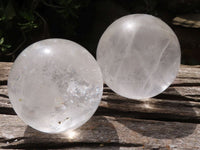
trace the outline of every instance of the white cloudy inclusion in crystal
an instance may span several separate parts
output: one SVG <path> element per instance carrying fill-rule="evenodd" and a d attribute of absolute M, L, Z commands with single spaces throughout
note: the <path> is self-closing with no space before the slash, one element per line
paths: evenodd
<path fill-rule="evenodd" d="M 125 16 L 117 20 L 109 26 L 103 34 L 99 42 L 97 49 L 97 60 L 99 64 L 102 71 L 104 80 L 109 87 L 114 91 L 120 95 L 128 98 L 139 99 L 152 97 L 162 92 L 172 83 L 176 76 L 180 65 L 180 59 L 181 55 L 179 42 L 175 34 L 169 26 L 158 18 L 154 17 L 150 15 L 140 14 L 131 15 Z"/>
<path fill-rule="evenodd" d="M 16 59 L 9 75 L 8 86 L 9 97 L 13 107 L 19 117 L 26 123 L 32 127 L 40 131 L 50 133 L 56 133 L 77 128 L 84 124 L 95 112 L 101 100 L 103 85 L 102 77 L 100 69 L 97 63 L 91 54 L 85 49 L 72 41 L 60 39 L 47 39 L 35 43 L 26 48 Z"/>

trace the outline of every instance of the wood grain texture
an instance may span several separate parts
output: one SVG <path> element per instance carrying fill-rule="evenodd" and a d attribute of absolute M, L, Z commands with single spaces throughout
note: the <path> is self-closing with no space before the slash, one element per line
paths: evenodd
<path fill-rule="evenodd" d="M 200 70 L 200 66 L 181 66 L 178 76 L 172 85 L 165 91 L 159 95 L 151 99 L 135 100 L 124 98 L 116 94 L 105 85 L 101 104 L 94 116 L 84 125 L 80 128 L 74 131 L 74 138 L 70 133 L 56 134 L 56 135 L 41 133 L 24 124 L 16 115 L 9 101 L 7 90 L 7 81 L 8 73 L 12 63 L 0 63 L 0 149 L 27 149 L 32 148 L 36 149 L 40 148 L 47 149 L 95 149 L 165 149 L 200 149 Z"/>

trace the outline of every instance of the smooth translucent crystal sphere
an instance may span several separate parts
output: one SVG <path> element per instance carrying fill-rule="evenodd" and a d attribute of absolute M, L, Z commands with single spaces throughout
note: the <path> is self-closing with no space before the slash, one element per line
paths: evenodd
<path fill-rule="evenodd" d="M 154 17 L 150 15 L 142 14 L 131 15 L 125 16 L 117 20 L 109 26 L 103 34 L 99 42 L 97 50 L 97 60 L 99 64 L 102 71 L 104 80 L 109 87 L 114 91 L 120 95 L 129 98 L 136 99 L 149 98 L 155 96 L 163 91 L 172 83 L 176 76 L 180 65 L 180 59 L 181 55 L 179 43 L 177 38 L 175 34 L 170 27 L 158 18 Z"/>
<path fill-rule="evenodd" d="M 19 117 L 27 124 L 40 131 L 50 133 L 56 133 L 77 128 L 84 124 L 95 112 L 100 102 L 103 88 L 103 82 L 100 69 L 96 61 L 88 51 L 81 46 L 69 40 L 57 39 L 47 39 L 35 43 L 26 48 L 18 57 L 14 63 L 14 64 L 9 75 L 8 86 L 9 97 L 13 107 Z"/>

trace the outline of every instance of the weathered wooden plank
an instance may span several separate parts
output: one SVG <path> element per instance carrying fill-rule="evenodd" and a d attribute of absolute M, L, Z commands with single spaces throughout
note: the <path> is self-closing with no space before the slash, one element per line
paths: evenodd
<path fill-rule="evenodd" d="M 122 117 L 95 116 L 83 126 L 75 131 L 61 134 L 51 135 L 39 132 L 27 126 L 16 116 L 0 115 L 0 138 L 0 147 L 3 148 L 70 148 L 77 148 L 75 147 L 90 148 L 94 147 L 105 148 L 111 147 L 114 149 L 119 149 L 120 147 L 129 148 L 144 148 L 149 149 L 156 148 L 160 148 L 164 149 L 173 148 L 195 149 L 200 147 L 200 142 L 198 141 L 200 137 L 200 125 L 198 124 L 187 123 L 173 122 L 157 121 L 149 120 L 141 120 Z"/>
<path fill-rule="evenodd" d="M 175 81 L 174 80 L 174 85 L 180 85 L 182 84 L 187 85 L 187 83 L 192 84 L 193 84 L 193 86 L 197 85 L 200 86 L 200 65 L 193 66 L 181 65 L 178 76 L 177 77 Z M 13 63 L 4 62 L 0 62 L 0 85 L 5 85 L 5 83 L 6 83 L 9 71 Z"/>
<path fill-rule="evenodd" d="M 175 92 L 171 94 L 174 89 L 174 88 L 170 87 L 165 93 L 160 95 L 155 98 L 148 99 L 144 100 L 135 100 L 124 98 L 120 96 L 117 95 L 110 90 L 107 89 L 102 98 L 102 101 L 98 110 L 95 115 L 119 116 L 123 116 L 135 118 L 148 119 L 160 120 L 177 121 L 185 122 L 200 123 L 200 103 L 195 99 L 196 97 L 192 98 L 188 98 L 180 95 Z M 10 102 L 8 98 L 7 93 L 6 86 L 1 86 L 0 86 L 0 113 L 3 114 L 10 114 L 15 115 Z M 2 87 L 2 91 L 1 92 L 1 87 Z"/>
<path fill-rule="evenodd" d="M 8 74 L 11 67 L 13 63 L 1 62 L 0 63 L 0 85 L 4 84 L 4 86 L 7 82 Z"/>
<path fill-rule="evenodd" d="M 182 66 L 180 67 L 178 75 L 174 82 L 172 86 L 200 86 L 200 67 L 199 65 L 193 66 L 180 65 Z"/>
<path fill-rule="evenodd" d="M 115 115 L 118 116 L 121 114 L 128 117 L 146 119 L 162 120 L 175 121 L 187 122 L 198 123 L 200 122 L 200 105 L 199 101 L 200 97 L 200 86 L 192 84 L 194 83 L 192 82 L 199 83 L 200 73 L 200 66 L 187 67 L 189 66 L 181 66 L 178 78 L 175 80 L 174 84 L 163 93 L 154 98 L 143 100 L 132 100 L 119 96 L 113 92 L 108 87 L 104 87 L 104 92 L 103 96 L 102 101 L 96 115 L 107 115 L 111 116 Z M 0 113 L 5 114 L 15 114 L 9 101 L 8 96 L 7 89 L 7 85 L 0 85 Z M 6 65 L 5 69 L 1 69 L 6 73 L 2 76 L 6 78 L 8 71 L 8 65 Z"/>
<path fill-rule="evenodd" d="M 133 100 L 121 97 L 113 92 L 105 85 L 102 101 L 97 111 L 90 121 L 80 128 L 70 134 L 66 133 L 54 135 L 44 134 L 26 126 L 15 114 L 9 101 L 7 90 L 7 79 L 9 70 L 12 63 L 0 63 L 0 149 L 8 148 L 10 149 L 21 148 L 25 149 L 34 148 L 52 149 L 56 148 L 79 149 L 143 149 L 200 149 L 200 143 L 198 140 L 200 137 L 200 80 L 200 66 L 181 66 L 178 76 L 172 85 L 165 91 L 161 94 L 151 99 L 139 100 Z"/>

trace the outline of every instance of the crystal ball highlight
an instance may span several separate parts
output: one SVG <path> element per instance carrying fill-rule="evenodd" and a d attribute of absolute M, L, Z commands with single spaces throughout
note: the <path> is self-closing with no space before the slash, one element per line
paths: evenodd
<path fill-rule="evenodd" d="M 181 55 L 179 42 L 175 34 L 169 26 L 165 23 L 159 19 L 150 15 L 142 14 L 136 14 L 132 15 L 125 16 L 117 20 L 109 26 L 103 34 L 99 42 L 97 49 L 97 60 L 99 64 L 102 71 L 103 77 L 106 84 L 115 92 L 120 95 L 128 98 L 137 99 L 149 98 L 154 96 L 160 93 L 166 89 L 174 80 L 177 74 L 180 64 L 180 59 Z"/>
<path fill-rule="evenodd" d="M 100 102 L 103 88 L 103 83 L 101 71 L 96 61 L 88 51 L 81 46 L 69 40 L 57 39 L 47 39 L 35 43 L 26 48 L 16 59 L 9 75 L 8 86 L 9 97 L 13 107 L 19 117 L 27 124 L 40 131 L 48 133 L 56 133 L 77 128 L 84 124 L 95 112 Z"/>

